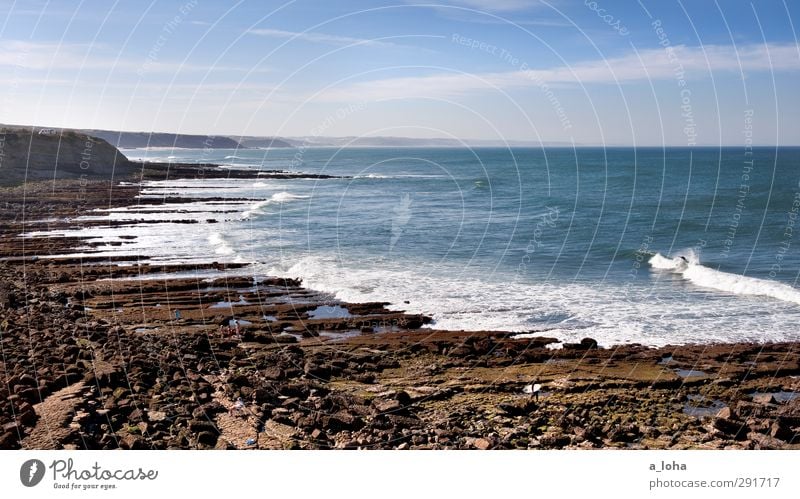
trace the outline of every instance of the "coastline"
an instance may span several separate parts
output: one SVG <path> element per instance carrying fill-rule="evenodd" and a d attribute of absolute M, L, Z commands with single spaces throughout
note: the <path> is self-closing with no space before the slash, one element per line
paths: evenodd
<path fill-rule="evenodd" d="M 767 344 L 745 343 L 648 347 L 637 345 L 598 348 L 590 341 L 552 350 L 553 338 L 512 339 L 511 333 L 420 330 L 431 318 L 387 310 L 384 303 L 348 304 L 303 287 L 301 281 L 263 276 L 219 276 L 210 280 L 206 271 L 247 270 L 247 264 L 148 265 L 145 255 L 136 266 L 117 266 L 108 258 L 48 258 L 68 253 L 81 239 L 21 239 L 20 232 L 75 227 L 72 217 L 93 209 L 135 205 L 139 181 L 166 178 L 309 178 L 303 174 L 222 169 L 214 165 L 148 165 L 126 185 L 98 180 L 60 180 L 4 189 L 0 254 L 3 365 L 0 448 L 182 449 L 307 448 L 561 449 L 566 448 L 699 448 L 775 449 L 800 448 L 800 399 L 789 397 L 800 389 L 800 342 Z M 220 326 L 235 318 L 243 322 L 241 339 L 220 334 Z M 531 382 L 543 385 L 538 401 L 522 391 Z"/>

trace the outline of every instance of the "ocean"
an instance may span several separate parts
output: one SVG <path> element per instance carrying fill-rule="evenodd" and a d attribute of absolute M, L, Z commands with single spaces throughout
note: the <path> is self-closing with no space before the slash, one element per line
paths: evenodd
<path fill-rule="evenodd" d="M 125 220 L 200 220 L 201 224 L 164 223 L 147 226 L 97 227 L 76 231 L 109 243 L 121 241 L 120 236 L 138 236 L 124 245 L 101 248 L 104 254 L 147 255 L 164 262 L 210 261 L 256 262 L 248 273 L 302 277 L 306 286 L 351 302 L 388 301 L 392 308 L 431 315 L 436 329 L 497 330 L 553 336 L 568 342 L 591 336 L 602 345 L 637 343 L 652 345 L 721 342 L 798 340 L 800 317 L 800 228 L 796 222 L 800 205 L 800 148 L 476 148 L 308 148 L 261 150 L 122 150 L 129 158 L 155 161 L 206 162 L 263 170 L 282 170 L 345 176 L 339 179 L 187 180 L 148 182 L 138 206 L 86 215 L 90 218 Z M 214 200 L 155 206 L 148 201 L 168 195 Z"/>

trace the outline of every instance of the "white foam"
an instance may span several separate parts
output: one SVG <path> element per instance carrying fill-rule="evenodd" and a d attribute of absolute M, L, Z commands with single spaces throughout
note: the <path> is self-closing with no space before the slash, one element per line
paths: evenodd
<path fill-rule="evenodd" d="M 212 232 L 208 237 L 208 242 L 213 246 L 214 252 L 218 255 L 232 255 L 234 252 L 233 248 L 230 245 L 225 239 L 219 232 Z"/>
<path fill-rule="evenodd" d="M 665 257 L 657 252 L 649 261 L 651 267 L 662 270 L 671 270 L 696 285 L 701 287 L 739 295 L 768 297 L 800 305 L 800 290 L 784 283 L 724 272 L 701 265 L 698 256 L 693 253 L 684 255 L 688 263 L 679 257 L 673 258 Z"/>
<path fill-rule="evenodd" d="M 656 253 L 649 261 L 652 268 L 662 270 L 676 270 L 680 266 L 679 262 L 681 262 L 680 259 L 674 259 L 662 256 L 660 253 Z"/>
<path fill-rule="evenodd" d="M 272 204 L 281 204 L 297 200 L 307 199 L 309 196 L 298 195 L 283 191 L 273 194 L 269 199 L 257 202 L 250 206 L 247 210 L 242 213 L 241 218 L 243 219 L 247 219 L 257 215 L 263 214 L 263 209 Z"/>
<path fill-rule="evenodd" d="M 392 179 L 415 178 L 423 179 L 444 178 L 448 177 L 444 175 L 422 174 L 405 174 L 385 175 L 381 174 L 372 173 L 368 174 L 355 175 L 353 178 L 358 179 Z"/>
<path fill-rule="evenodd" d="M 474 277 L 476 273 L 439 265 L 427 267 L 388 260 L 343 260 L 341 256 L 315 255 L 291 261 L 288 267 L 264 266 L 257 273 L 303 278 L 304 286 L 334 295 L 337 299 L 348 302 L 389 301 L 392 309 L 431 315 L 436 321 L 430 327 L 438 329 L 475 331 L 498 330 L 555 337 L 565 342 L 575 342 L 590 336 L 605 346 L 635 342 L 655 346 L 670 344 L 748 341 L 786 341 L 796 337 L 796 331 L 788 325 L 800 320 L 800 309 L 783 302 L 766 302 L 762 300 L 743 300 L 732 303 L 731 298 L 720 294 L 708 294 L 699 289 L 676 293 L 672 284 L 657 280 L 641 280 L 626 288 L 602 282 L 574 282 L 559 280 L 536 282 L 531 276 L 516 282 L 512 279 L 483 280 Z"/>
<path fill-rule="evenodd" d="M 274 202 L 283 203 L 281 202 L 286 202 L 294 200 L 307 199 L 309 196 L 301 195 L 297 195 L 283 191 L 285 192 L 280 192 L 272 195 L 269 201 Z"/>
<path fill-rule="evenodd" d="M 756 278 L 722 272 L 700 265 L 690 265 L 682 273 L 683 277 L 700 286 L 741 295 L 764 296 L 800 305 L 800 291 L 787 284 Z"/>

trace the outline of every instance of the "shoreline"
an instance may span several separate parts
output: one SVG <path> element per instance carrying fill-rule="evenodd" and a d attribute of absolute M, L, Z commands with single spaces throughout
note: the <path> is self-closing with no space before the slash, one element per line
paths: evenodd
<path fill-rule="evenodd" d="M 70 218 L 94 209 L 135 205 L 140 181 L 170 178 L 303 178 L 305 174 L 240 170 L 203 165 L 161 165 L 149 163 L 131 184 L 105 181 L 60 180 L 2 189 L 0 252 L 3 369 L 0 373 L 0 448 L 181 449 L 238 448 L 474 448 L 478 449 L 599 448 L 800 448 L 800 342 L 700 344 L 652 348 L 634 344 L 600 349 L 590 339 L 552 351 L 553 338 L 512 339 L 514 333 L 490 331 L 470 332 L 420 329 L 431 318 L 388 310 L 385 303 L 350 304 L 302 287 L 301 281 L 266 276 L 202 278 L 173 277 L 142 281 L 119 278 L 191 271 L 246 269 L 247 264 L 205 263 L 178 265 L 149 264 L 144 256 L 137 266 L 118 267 L 114 258 L 34 258 L 67 254 L 82 238 L 21 239 L 19 233 L 76 226 Z M 220 334 L 220 326 L 234 318 L 243 322 L 239 339 Z M 532 382 L 543 385 L 539 401 L 522 392 Z"/>

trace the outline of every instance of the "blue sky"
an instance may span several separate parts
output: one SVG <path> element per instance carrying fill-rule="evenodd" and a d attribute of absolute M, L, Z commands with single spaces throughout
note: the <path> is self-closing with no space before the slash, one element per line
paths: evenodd
<path fill-rule="evenodd" d="M 242 135 L 382 135 L 498 139 L 612 145 L 743 145 L 751 132 L 754 144 L 800 144 L 800 98 L 795 88 L 800 76 L 800 52 L 795 31 L 800 28 L 800 1 L 719 1 L 449 0 L 444 2 L 378 1 L 213 2 L 206 0 L 138 2 L 84 1 L 0 1 L 0 55 L 1 123 Z"/>

